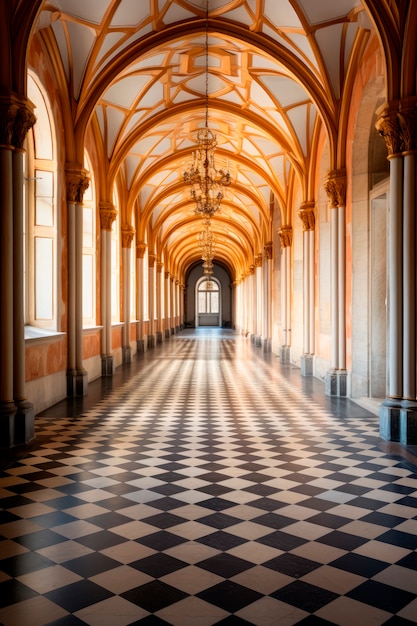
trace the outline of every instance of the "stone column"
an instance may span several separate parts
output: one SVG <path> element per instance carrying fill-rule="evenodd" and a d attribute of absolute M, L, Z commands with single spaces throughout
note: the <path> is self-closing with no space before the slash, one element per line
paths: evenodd
<path fill-rule="evenodd" d="M 332 355 L 331 370 L 326 374 L 325 381 L 326 395 L 335 396 L 347 396 L 346 345 L 346 259 L 345 248 L 346 232 L 345 215 L 346 193 L 346 174 L 343 169 L 330 173 L 325 185 L 329 198 L 331 214 L 331 230 L 330 234 L 331 264 L 331 317 L 332 339 Z"/>
<path fill-rule="evenodd" d="M 262 346 L 263 336 L 263 284 L 262 261 L 263 261 L 262 254 L 255 255 L 255 270 L 254 274 L 255 284 L 255 297 L 254 301 L 255 313 L 255 323 L 254 327 L 255 339 L 255 344 L 258 348 Z"/>
<path fill-rule="evenodd" d="M 280 239 L 281 249 L 281 315 L 282 337 L 282 343 L 280 347 L 280 357 L 282 363 L 290 363 L 291 333 L 291 260 L 292 230 L 292 226 L 282 226 L 278 233 Z"/>
<path fill-rule="evenodd" d="M 87 393 L 88 383 L 87 373 L 83 366 L 83 335 L 82 278 L 83 218 L 83 195 L 89 184 L 89 179 L 85 170 L 78 163 L 66 163 L 66 172 L 68 231 L 68 353 L 67 390 L 68 396 L 82 396 Z"/>
<path fill-rule="evenodd" d="M 170 278 L 171 282 L 171 290 L 170 301 L 171 305 L 170 309 L 171 331 L 172 336 L 175 332 L 175 318 L 176 314 L 175 301 L 175 277 L 172 273 Z"/>
<path fill-rule="evenodd" d="M 162 276 L 163 264 L 161 261 L 157 261 L 156 264 L 156 316 L 157 320 L 156 333 L 156 343 L 161 344 L 163 340 L 162 323 Z"/>
<path fill-rule="evenodd" d="M 417 121 L 415 100 L 405 100 L 384 109 L 376 126 L 381 136 L 385 139 L 390 167 L 390 198 L 388 250 L 389 259 L 388 294 L 388 394 L 380 409 L 380 433 L 382 438 L 407 444 L 417 444 L 416 361 L 416 207 L 416 133 Z"/>
<path fill-rule="evenodd" d="M 122 226 L 122 257 L 123 279 L 123 315 L 122 360 L 123 363 L 130 363 L 132 359 L 130 340 L 130 316 L 131 288 L 131 282 L 130 278 L 131 272 L 131 247 L 135 232 L 134 228 L 130 225 Z"/>
<path fill-rule="evenodd" d="M 303 354 L 301 358 L 301 376 L 313 376 L 313 357 L 315 348 L 314 343 L 315 285 L 315 214 L 313 202 L 306 202 L 301 207 L 298 213 L 303 225 L 303 333 Z"/>
<path fill-rule="evenodd" d="M 137 325 L 137 353 L 141 354 L 145 352 L 144 335 L 144 310 L 143 289 L 144 279 L 143 281 L 144 273 L 144 264 L 143 260 L 147 245 L 143 242 L 136 243 L 136 307 Z"/>
<path fill-rule="evenodd" d="M 101 313 L 102 335 L 102 376 L 112 376 L 114 371 L 114 366 L 112 350 L 112 326 L 111 303 L 111 239 L 112 225 L 117 216 L 117 212 L 113 204 L 109 202 L 101 202 L 99 207 L 100 217 L 101 239 L 101 264 L 100 286 L 101 292 Z"/>
<path fill-rule="evenodd" d="M 23 145 L 28 131 L 33 125 L 36 119 L 30 103 L 26 100 L 19 108 L 15 120 L 13 132 L 13 144 L 16 148 L 12 154 L 13 176 L 13 368 L 13 390 L 14 402 L 17 408 L 14 431 L 14 445 L 25 444 L 34 439 L 34 408 L 32 403 L 27 400 L 25 393 L 25 348 L 24 327 L 25 323 L 24 312 L 24 213 L 25 209 L 23 191 L 24 186 L 23 173 L 24 166 L 23 161 L 24 150 Z"/>
<path fill-rule="evenodd" d="M 180 282 L 177 278 L 175 281 L 175 309 L 176 313 L 175 326 L 175 331 L 177 334 L 180 330 L 181 318 L 180 297 Z"/>
<path fill-rule="evenodd" d="M 164 285 L 164 321 L 165 319 L 164 326 L 165 324 L 164 333 L 166 339 L 170 338 L 170 273 L 167 271 L 165 271 L 164 278 L 165 278 Z"/>
<path fill-rule="evenodd" d="M 156 254 L 148 252 L 148 300 L 149 322 L 148 347 L 155 347 L 155 270 Z"/>
<path fill-rule="evenodd" d="M 28 100 L 15 97 L 0 97 L 0 194 L 1 199 L 0 222 L 0 291 L 1 313 L 0 338 L 0 449 L 9 449 L 17 445 L 26 444 L 34 438 L 34 407 L 25 397 L 25 352 L 24 329 L 24 299 L 23 294 L 24 282 L 23 229 L 24 203 L 23 198 L 23 143 L 27 133 L 36 120 Z"/>
<path fill-rule="evenodd" d="M 273 242 L 267 242 L 264 247 L 264 258 L 263 293 L 263 350 L 267 352 L 271 351 L 272 345 L 272 325 L 273 313 L 272 308 L 273 304 L 272 289 L 272 276 Z"/>

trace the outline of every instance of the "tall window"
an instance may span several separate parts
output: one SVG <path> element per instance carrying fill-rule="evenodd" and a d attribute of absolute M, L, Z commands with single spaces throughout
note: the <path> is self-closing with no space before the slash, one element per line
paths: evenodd
<path fill-rule="evenodd" d="M 57 253 L 56 244 L 57 225 L 56 202 L 56 163 L 54 155 L 54 130 L 49 110 L 49 103 L 34 75 L 28 74 L 28 97 L 35 104 L 37 120 L 33 128 L 28 134 L 26 141 L 25 170 L 25 187 L 24 191 L 25 203 L 24 229 L 25 269 L 25 324 L 56 330 L 56 321 L 57 317 L 56 304 Z"/>
<path fill-rule="evenodd" d="M 91 164 L 86 153 L 84 165 L 90 176 L 90 183 L 84 194 L 83 201 L 83 255 L 82 259 L 83 287 L 83 327 L 95 326 L 96 322 L 96 317 L 95 313 L 96 307 L 96 252 L 95 241 L 96 237 L 95 188 Z"/>
<path fill-rule="evenodd" d="M 198 286 L 198 314 L 218 314 L 219 312 L 220 299 L 219 284 L 214 280 L 204 279 Z"/>

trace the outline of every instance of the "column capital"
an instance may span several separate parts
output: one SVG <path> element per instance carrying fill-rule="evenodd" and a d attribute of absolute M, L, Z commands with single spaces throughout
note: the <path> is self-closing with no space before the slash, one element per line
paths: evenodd
<path fill-rule="evenodd" d="M 87 172 L 82 166 L 77 163 L 66 163 L 65 167 L 66 183 L 67 202 L 79 204 L 82 204 L 84 194 L 89 185 L 90 180 Z"/>
<path fill-rule="evenodd" d="M 162 270 L 164 266 L 163 262 L 159 261 L 156 261 L 157 274 L 158 273 L 162 273 Z"/>
<path fill-rule="evenodd" d="M 282 248 L 290 247 L 292 244 L 293 231 L 292 226 L 286 225 L 287 226 L 283 226 L 278 230 L 278 234 L 280 239 L 280 243 Z"/>
<path fill-rule="evenodd" d="M 156 260 L 156 254 L 151 252 L 148 252 L 148 266 L 150 269 L 154 268 Z"/>
<path fill-rule="evenodd" d="M 135 233 L 135 229 L 130 225 L 124 225 L 121 230 L 122 240 L 122 247 L 125 248 L 131 248 L 131 247 Z"/>
<path fill-rule="evenodd" d="M 413 152 L 417 151 L 417 109 L 415 103 L 407 107 L 407 106 L 402 107 L 398 114 L 399 123 L 403 144 L 403 150 L 406 152 Z"/>
<path fill-rule="evenodd" d="M 112 225 L 117 216 L 117 211 L 112 203 L 108 202 L 100 202 L 99 206 L 100 224 L 101 230 L 110 231 L 112 230 Z"/>
<path fill-rule="evenodd" d="M 325 190 L 328 195 L 331 208 L 335 208 L 346 205 L 346 186 L 347 184 L 346 171 L 343 169 L 330 172 L 324 185 Z"/>
<path fill-rule="evenodd" d="M 253 276 L 255 271 L 255 269 L 254 265 L 250 265 L 248 269 L 247 274 L 249 276 Z"/>
<path fill-rule="evenodd" d="M 170 276 L 170 272 L 169 271 L 165 271 L 165 279 L 168 280 L 169 280 Z"/>
<path fill-rule="evenodd" d="M 385 141 L 388 152 L 388 157 L 389 157 L 402 152 L 403 144 L 400 122 L 398 116 L 398 103 L 394 103 L 396 104 L 391 106 L 385 105 L 381 112 L 381 115 L 376 122 L 375 127 L 379 134 Z"/>
<path fill-rule="evenodd" d="M 307 202 L 302 204 L 298 212 L 298 215 L 303 225 L 303 231 L 311 231 L 315 230 L 315 202 Z"/>
<path fill-rule="evenodd" d="M 255 268 L 256 267 L 262 267 L 263 256 L 261 252 L 260 254 L 256 255 L 254 261 Z"/>
<path fill-rule="evenodd" d="M 145 242 L 137 242 L 136 245 L 136 258 L 139 259 L 143 259 L 146 251 L 147 245 Z"/>
<path fill-rule="evenodd" d="M 36 117 L 33 111 L 33 104 L 25 97 L 19 97 L 15 94 L 11 94 L 6 96 L 0 96 L 0 145 L 12 148 L 22 149 L 26 134 L 36 121 Z"/>
<path fill-rule="evenodd" d="M 271 260 L 273 257 L 273 242 L 271 241 L 266 243 L 265 243 L 264 247 L 265 257 L 267 260 Z"/>

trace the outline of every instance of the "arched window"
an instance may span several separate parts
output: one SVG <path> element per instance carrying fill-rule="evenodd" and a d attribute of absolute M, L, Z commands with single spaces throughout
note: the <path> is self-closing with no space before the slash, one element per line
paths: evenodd
<path fill-rule="evenodd" d="M 219 281 L 215 278 L 202 277 L 196 284 L 196 326 L 221 326 L 221 286 Z"/>
<path fill-rule="evenodd" d="M 95 186 L 92 167 L 87 153 L 85 153 L 84 164 L 85 169 L 89 172 L 90 179 L 90 183 L 84 194 L 83 201 L 83 255 L 82 262 L 83 308 L 83 327 L 96 326 L 96 218 Z"/>
<path fill-rule="evenodd" d="M 57 331 L 57 233 L 55 133 L 48 99 L 35 75 L 30 73 L 28 77 L 28 97 L 35 104 L 37 121 L 26 137 L 25 169 L 24 176 L 25 181 L 24 196 L 25 200 L 24 233 L 25 265 L 24 269 L 25 291 L 25 324 Z"/>

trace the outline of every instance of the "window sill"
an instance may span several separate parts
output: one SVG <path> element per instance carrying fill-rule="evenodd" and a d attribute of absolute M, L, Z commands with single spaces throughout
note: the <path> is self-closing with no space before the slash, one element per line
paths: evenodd
<path fill-rule="evenodd" d="M 24 334 L 25 342 L 49 341 L 60 340 L 67 333 L 55 331 L 50 329 L 45 329 L 32 326 L 28 325 L 25 325 L 24 330 Z"/>

